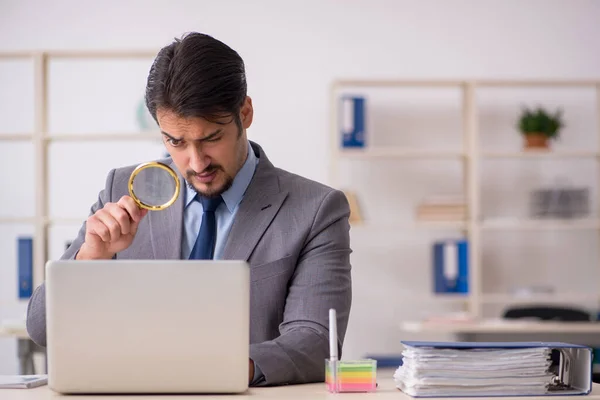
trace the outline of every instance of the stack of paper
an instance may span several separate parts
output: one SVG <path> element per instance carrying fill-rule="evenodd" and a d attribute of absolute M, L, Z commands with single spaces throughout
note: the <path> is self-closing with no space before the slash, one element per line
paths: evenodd
<path fill-rule="evenodd" d="M 0 375 L 0 389 L 23 389 L 32 388 L 44 385 L 46 385 L 48 380 L 47 375 Z"/>
<path fill-rule="evenodd" d="M 503 395 L 540 395 L 546 393 L 555 375 L 549 370 L 552 364 L 551 349 L 542 347 L 534 348 L 451 348 L 420 346 L 404 345 L 403 365 L 393 374 L 398 388 L 411 396 L 480 396 Z"/>

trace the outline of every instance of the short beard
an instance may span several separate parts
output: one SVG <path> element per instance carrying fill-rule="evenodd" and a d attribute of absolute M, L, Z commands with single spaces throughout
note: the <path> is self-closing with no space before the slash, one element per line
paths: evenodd
<path fill-rule="evenodd" d="M 232 186 L 233 182 L 233 178 L 227 174 L 225 174 L 225 180 L 224 184 L 220 187 L 214 190 L 208 189 L 208 191 L 202 191 L 196 188 L 191 181 L 193 177 L 196 173 L 192 171 L 187 171 L 186 176 L 186 183 L 188 187 L 197 193 L 204 197 L 209 198 L 213 198 L 219 196 L 226 191 Z M 215 168 L 220 169 L 223 171 L 220 167 Z"/>

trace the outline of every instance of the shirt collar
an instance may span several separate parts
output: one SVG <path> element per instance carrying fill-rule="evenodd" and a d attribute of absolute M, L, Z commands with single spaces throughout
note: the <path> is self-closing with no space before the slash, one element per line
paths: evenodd
<path fill-rule="evenodd" d="M 247 159 L 240 170 L 235 177 L 231 186 L 229 189 L 222 193 L 222 198 L 231 214 L 241 201 L 246 190 L 254 174 L 258 160 L 254 152 L 250 143 L 248 141 L 248 150 Z M 186 184 L 186 191 L 185 206 L 187 207 L 194 199 L 196 195 L 196 191 Z"/>

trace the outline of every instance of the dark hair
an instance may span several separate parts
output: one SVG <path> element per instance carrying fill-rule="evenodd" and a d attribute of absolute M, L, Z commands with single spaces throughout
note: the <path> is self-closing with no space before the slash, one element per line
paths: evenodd
<path fill-rule="evenodd" d="M 241 131 L 239 112 L 246 98 L 247 90 L 244 62 L 238 53 L 220 41 L 206 34 L 193 32 L 183 36 L 160 50 L 151 67 L 147 81 L 145 99 L 147 108 L 155 120 L 157 109 L 163 108 L 173 112 L 182 117 L 201 117 L 212 122 L 223 117 L 232 116 Z"/>

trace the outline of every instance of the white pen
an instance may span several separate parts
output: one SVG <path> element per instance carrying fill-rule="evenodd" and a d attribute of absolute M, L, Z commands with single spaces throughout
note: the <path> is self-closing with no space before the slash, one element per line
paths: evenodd
<path fill-rule="evenodd" d="M 338 353 L 337 338 L 337 323 L 336 310 L 332 308 L 329 311 L 329 331 L 330 357 L 331 379 L 331 384 L 334 392 L 337 392 L 338 383 L 337 380 Z"/>
<path fill-rule="evenodd" d="M 336 310 L 332 308 L 329 311 L 329 333 L 330 355 L 330 361 L 337 361 L 338 359 L 337 333 L 337 325 Z"/>

